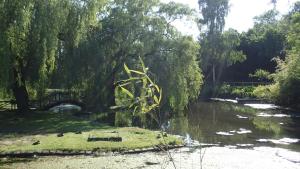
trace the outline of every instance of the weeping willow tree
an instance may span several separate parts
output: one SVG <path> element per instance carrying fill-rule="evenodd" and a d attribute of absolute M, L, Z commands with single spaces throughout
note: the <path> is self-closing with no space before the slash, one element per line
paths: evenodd
<path fill-rule="evenodd" d="M 0 5 L 0 84 L 2 88 L 10 89 L 15 97 L 19 112 L 27 112 L 29 108 L 28 86 L 39 90 L 41 93 L 45 87 L 49 84 L 49 77 L 55 68 L 55 63 L 60 56 L 69 49 L 77 45 L 84 36 L 86 31 L 89 26 L 96 22 L 96 12 L 102 3 L 101 1 L 91 0 L 21 0 L 1 0 Z"/>
<path fill-rule="evenodd" d="M 66 71 L 58 71 L 58 75 L 65 76 L 66 81 L 73 87 L 83 89 L 85 93 L 89 108 L 97 112 L 110 111 L 110 106 L 116 106 L 115 83 L 125 77 L 122 71 L 124 62 L 133 69 L 139 68 L 139 55 L 145 62 L 145 64 L 149 66 L 150 72 L 156 83 L 164 89 L 164 94 L 160 105 L 166 110 L 172 111 L 183 110 L 190 100 L 197 98 L 200 92 L 202 81 L 202 76 L 201 71 L 198 65 L 197 57 L 200 47 L 192 37 L 184 36 L 170 23 L 175 20 L 187 17 L 193 17 L 193 11 L 184 5 L 172 2 L 167 4 L 161 3 L 157 0 L 117 0 L 115 1 L 109 1 L 105 6 L 103 11 L 99 13 L 99 21 L 102 27 L 93 27 L 88 34 L 87 38 L 79 43 L 78 48 L 74 49 L 72 60 L 65 60 L 61 62 Z"/>
<path fill-rule="evenodd" d="M 161 49 L 160 53 L 152 56 L 152 58 L 146 58 L 146 64 L 148 64 L 151 71 L 155 76 L 157 80 L 157 84 L 164 89 L 164 93 L 162 101 L 161 106 L 164 111 L 173 112 L 178 112 L 183 110 L 187 106 L 189 102 L 194 100 L 198 98 L 203 82 L 203 78 L 202 73 L 197 60 L 197 56 L 200 48 L 199 44 L 190 37 L 183 36 L 179 34 L 174 34 L 172 39 L 164 39 L 161 43 L 160 49 Z"/>

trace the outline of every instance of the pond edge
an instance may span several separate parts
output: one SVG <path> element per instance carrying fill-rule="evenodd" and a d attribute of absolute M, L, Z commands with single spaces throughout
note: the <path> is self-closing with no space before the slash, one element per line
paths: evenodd
<path fill-rule="evenodd" d="M 161 146 L 157 146 L 146 148 L 135 149 L 127 150 L 117 150 L 113 151 L 97 149 L 93 150 L 51 150 L 31 151 L 25 151 L 27 152 L 22 151 L 2 152 L 0 152 L 0 158 L 10 157 L 21 158 L 30 158 L 40 156 L 78 156 L 82 155 L 91 156 L 101 156 L 116 155 L 131 154 L 135 154 L 149 152 L 153 152 L 166 151 L 172 149 L 181 148 L 187 146 L 185 145 L 170 145 L 164 146 L 166 145 L 159 145 Z"/>

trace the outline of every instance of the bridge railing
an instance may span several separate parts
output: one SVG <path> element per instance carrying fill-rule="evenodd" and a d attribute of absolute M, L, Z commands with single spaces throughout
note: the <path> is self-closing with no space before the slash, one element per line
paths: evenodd
<path fill-rule="evenodd" d="M 82 103 L 83 98 L 80 92 L 81 91 L 64 90 L 56 89 L 49 92 L 48 92 L 46 96 L 39 99 L 31 100 L 30 99 L 29 104 L 30 108 L 35 109 L 43 110 L 45 107 L 49 107 L 49 105 L 53 105 L 56 103 L 67 101 L 75 102 L 79 102 Z M 16 101 L 14 100 L 0 100 L 0 110 L 13 110 L 17 109 Z"/>
<path fill-rule="evenodd" d="M 46 95 L 46 96 L 41 98 L 37 100 L 32 100 L 30 104 L 31 106 L 36 108 L 39 109 L 44 109 L 45 107 L 49 107 L 49 105 L 53 105 L 56 103 L 65 101 L 69 101 L 74 102 L 74 101 L 78 102 L 82 102 L 82 97 L 81 93 L 77 91 L 63 90 L 55 89 L 57 90 L 53 90 Z"/>
<path fill-rule="evenodd" d="M 233 86 L 254 86 L 265 85 L 269 85 L 273 83 L 271 82 L 225 82 L 222 84 Z"/>
<path fill-rule="evenodd" d="M 3 111 L 9 110 L 13 110 L 17 109 L 17 106 L 15 101 L 13 100 L 0 100 L 0 110 L 5 110 Z"/>

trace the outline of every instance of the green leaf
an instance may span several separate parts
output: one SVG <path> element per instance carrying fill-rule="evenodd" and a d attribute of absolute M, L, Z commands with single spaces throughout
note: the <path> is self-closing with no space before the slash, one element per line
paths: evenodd
<path fill-rule="evenodd" d="M 137 74 L 144 75 L 146 73 L 140 72 L 142 71 L 131 70 L 129 71 Z"/>
<path fill-rule="evenodd" d="M 158 86 L 159 85 L 154 85 L 155 89 L 156 87 L 157 92 L 160 92 L 160 90 Z"/>
<path fill-rule="evenodd" d="M 134 97 L 132 93 L 128 90 L 125 88 L 121 86 L 118 86 L 121 88 L 122 92 L 126 94 L 131 98 L 133 99 Z"/>
<path fill-rule="evenodd" d="M 161 102 L 162 98 L 162 90 L 160 90 L 159 103 Z"/>
<path fill-rule="evenodd" d="M 115 110 L 123 108 L 125 106 L 111 106 L 110 108 L 111 110 Z"/>
<path fill-rule="evenodd" d="M 147 71 L 143 61 L 141 57 L 139 55 L 139 58 L 142 68 L 145 74 Z"/>
<path fill-rule="evenodd" d="M 134 103 L 130 105 L 129 108 L 131 108 L 136 104 Z"/>
<path fill-rule="evenodd" d="M 126 83 L 132 81 L 140 80 L 142 78 L 136 77 L 130 77 L 129 79 L 123 80 L 118 81 L 113 84 L 117 85 L 115 84 L 119 84 L 122 83 L 120 84 Z"/>
<path fill-rule="evenodd" d="M 124 83 L 120 85 L 118 86 L 120 87 L 126 86 L 132 83 L 128 82 L 126 83 Z"/>
<path fill-rule="evenodd" d="M 159 103 L 159 98 L 158 100 L 157 96 L 154 95 L 154 100 L 158 105 Z"/>
<path fill-rule="evenodd" d="M 129 71 L 131 71 L 126 64 L 127 63 L 124 63 L 124 67 L 125 71 L 128 75 L 130 77 L 132 77 L 131 72 Z"/>
<path fill-rule="evenodd" d="M 148 75 L 145 75 L 146 77 L 152 85 L 156 85 L 155 84 L 150 78 Z"/>
<path fill-rule="evenodd" d="M 138 107 L 137 105 L 134 109 L 133 114 L 135 115 Z"/>

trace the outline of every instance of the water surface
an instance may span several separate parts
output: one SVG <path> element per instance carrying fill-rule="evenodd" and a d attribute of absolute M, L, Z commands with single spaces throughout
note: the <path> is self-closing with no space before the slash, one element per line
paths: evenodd
<path fill-rule="evenodd" d="M 263 146 L 274 147 L 278 147 L 300 152 L 300 114 L 298 114 L 289 110 L 281 110 L 277 107 L 264 105 L 258 106 L 262 109 L 253 108 L 252 107 L 229 102 L 212 101 L 208 102 L 201 101 L 190 106 L 187 111 L 169 121 L 169 126 L 168 130 L 170 133 L 184 136 L 200 142 L 200 143 L 213 144 L 217 146 L 230 146 L 238 148 L 250 148 Z"/>

